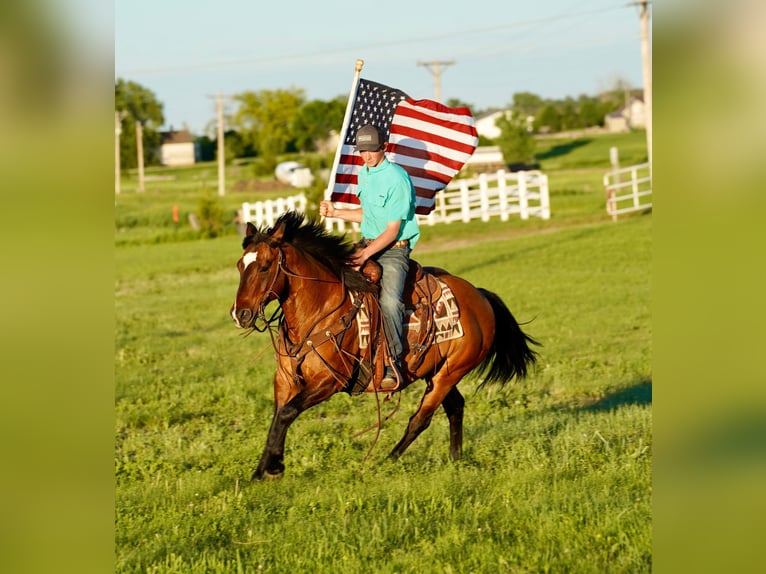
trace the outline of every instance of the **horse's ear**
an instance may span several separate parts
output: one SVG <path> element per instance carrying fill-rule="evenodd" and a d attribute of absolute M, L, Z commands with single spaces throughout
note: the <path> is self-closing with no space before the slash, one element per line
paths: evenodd
<path fill-rule="evenodd" d="M 283 220 L 273 231 L 270 235 L 271 239 L 276 242 L 281 242 L 284 236 L 285 228 L 285 223 Z"/>
<path fill-rule="evenodd" d="M 257 230 L 255 226 L 251 222 L 247 222 L 246 227 L 246 237 L 250 237 L 256 234 Z"/>

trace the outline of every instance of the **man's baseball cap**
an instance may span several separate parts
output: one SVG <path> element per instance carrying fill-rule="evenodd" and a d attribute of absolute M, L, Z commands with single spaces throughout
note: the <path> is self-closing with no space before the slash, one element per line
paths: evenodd
<path fill-rule="evenodd" d="M 378 151 L 384 144 L 383 136 L 378 128 L 372 125 L 366 125 L 358 129 L 356 136 L 356 151 Z"/>

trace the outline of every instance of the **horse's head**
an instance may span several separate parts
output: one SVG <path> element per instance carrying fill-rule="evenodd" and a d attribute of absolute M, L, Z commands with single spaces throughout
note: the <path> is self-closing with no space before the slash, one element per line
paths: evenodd
<path fill-rule="evenodd" d="M 239 328 L 253 328 L 259 318 L 265 321 L 264 310 L 269 302 L 280 297 L 285 288 L 286 284 L 282 270 L 284 255 L 282 248 L 282 242 L 284 231 L 284 223 L 267 232 L 261 231 L 252 224 L 248 222 L 243 243 L 244 253 L 237 262 L 240 278 L 239 284 L 234 303 L 231 308 L 231 317 Z"/>

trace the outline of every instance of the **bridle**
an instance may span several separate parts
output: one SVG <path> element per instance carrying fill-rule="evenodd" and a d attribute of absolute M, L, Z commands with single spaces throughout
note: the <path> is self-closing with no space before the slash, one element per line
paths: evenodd
<path fill-rule="evenodd" d="M 265 291 L 265 295 L 254 314 L 254 319 L 251 328 L 258 332 L 264 332 L 275 324 L 280 324 L 284 318 L 280 297 L 278 293 L 273 290 L 281 270 L 287 277 L 319 282 L 344 284 L 344 280 L 336 281 L 302 275 L 296 273 L 289 270 L 284 263 L 285 261 L 285 256 L 281 245 L 275 242 L 266 242 L 271 247 L 277 249 L 278 253 L 278 257 L 271 265 L 272 268 L 276 262 L 276 270 L 272 277 L 268 287 Z M 270 317 L 266 317 L 265 307 L 273 300 L 279 300 L 280 304 L 272 313 Z M 330 312 L 331 313 L 335 312 L 337 308 Z"/>

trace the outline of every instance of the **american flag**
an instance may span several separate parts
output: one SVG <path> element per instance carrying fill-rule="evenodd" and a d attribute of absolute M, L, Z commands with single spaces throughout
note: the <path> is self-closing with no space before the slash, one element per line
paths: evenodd
<path fill-rule="evenodd" d="M 357 174 L 363 163 L 358 153 L 354 151 L 356 131 L 365 124 L 373 124 L 384 132 L 388 143 L 388 159 L 404 168 L 410 175 L 416 191 L 416 213 L 426 215 L 434 209 L 436 193 L 445 187 L 473 153 L 478 143 L 478 136 L 470 110 L 466 107 L 450 108 L 431 100 L 413 100 L 402 91 L 371 81 L 360 79 L 347 132 L 343 135 L 341 152 L 330 200 L 355 204 L 359 203 L 355 193 L 357 184 Z"/>

